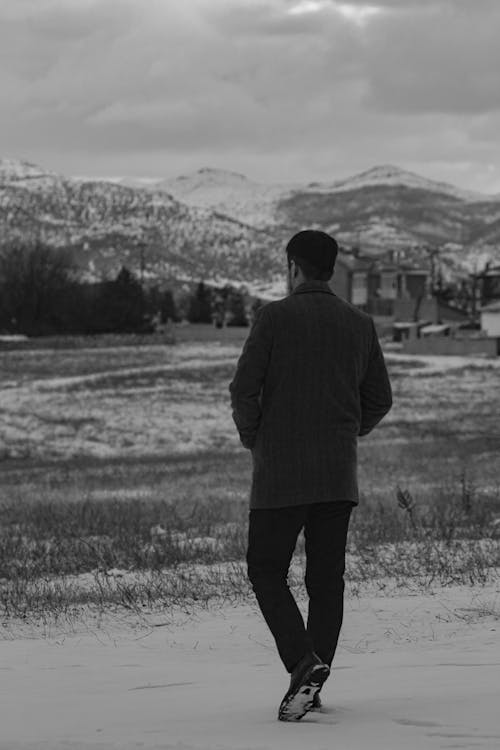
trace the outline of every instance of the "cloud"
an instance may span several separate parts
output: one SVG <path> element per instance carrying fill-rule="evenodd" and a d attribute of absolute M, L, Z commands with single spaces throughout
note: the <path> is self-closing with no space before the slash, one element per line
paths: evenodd
<path fill-rule="evenodd" d="M 140 172 L 141 155 L 146 169 L 163 164 L 195 164 L 201 159 L 237 169 L 253 165 L 268 176 L 286 169 L 316 179 L 334 168 L 360 168 L 384 161 L 407 163 L 410 156 L 424 163 L 453 163 L 466 148 L 469 161 L 483 163 L 495 145 L 495 130 L 488 126 L 487 115 L 495 121 L 500 108 L 496 71 L 500 68 L 498 37 L 500 10 L 492 0 L 471 3 L 464 0 L 385 0 L 338 2 L 331 0 L 37 0 L 2 0 L 0 7 L 0 137 L 10 153 L 62 164 L 65 153 L 70 163 L 106 170 L 108 165 L 133 163 Z"/>
<path fill-rule="evenodd" d="M 62 131 L 65 142 L 101 144 L 103 149 L 132 147 L 147 138 L 146 149 L 160 144 L 181 148 L 194 148 L 198 145 L 253 142 L 263 147 L 292 141 L 295 128 L 314 127 L 311 116 L 323 112 L 331 93 L 324 80 L 338 80 L 339 90 L 357 64 L 353 54 L 356 39 L 342 22 L 300 37 L 292 46 L 286 33 L 276 40 L 258 30 L 271 28 L 279 16 L 266 6 L 242 9 L 246 22 L 251 16 L 255 22 L 241 25 L 240 15 L 205 9 L 197 15 L 187 12 L 169 16 L 160 2 L 153 3 L 155 11 L 139 17 L 132 3 L 124 4 L 129 13 L 121 14 L 113 26 L 110 2 L 92 6 L 93 24 L 81 12 L 68 18 L 64 14 L 54 24 L 52 8 L 31 20 L 31 27 L 41 30 L 36 45 L 30 30 L 22 50 L 31 52 L 20 61 L 19 78 L 25 78 L 19 111 L 23 125 L 10 130 L 13 136 L 33 128 L 33 138 L 41 144 L 59 143 Z M 71 27 L 74 41 L 69 46 L 62 29 Z M 57 43 L 56 28 L 62 35 Z M 8 87 L 13 94 L 12 78 Z"/>
<path fill-rule="evenodd" d="M 369 5 L 374 5 L 382 9 L 402 13 L 418 11 L 430 9 L 454 11 L 467 10 L 472 10 L 474 14 L 488 13 L 498 5 L 497 0 L 476 0 L 472 3 L 468 0 L 374 0 L 371 3 L 366 0 L 348 0 L 347 4 L 362 7 Z M 324 0 L 334 5 L 342 0 Z M 288 0 L 288 2 L 294 2 L 297 0 Z"/>
<path fill-rule="evenodd" d="M 467 7 L 461 2 L 449 3 L 428 3 L 413 11 L 410 24 L 398 14 L 388 14 L 372 23 L 369 39 L 365 45 L 365 60 L 369 86 L 365 102 L 377 110 L 414 114 L 433 112 L 475 114 L 498 110 L 500 106 L 500 94 L 498 84 L 498 72 L 500 68 L 500 46 L 497 42 L 500 28 L 500 7 L 491 8 L 486 16 L 480 3 Z"/>

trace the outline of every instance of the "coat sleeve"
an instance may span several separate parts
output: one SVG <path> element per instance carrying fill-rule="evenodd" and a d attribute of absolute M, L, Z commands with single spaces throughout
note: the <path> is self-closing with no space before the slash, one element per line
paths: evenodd
<path fill-rule="evenodd" d="M 261 391 L 268 367 L 273 342 L 272 323 L 267 304 L 259 309 L 238 361 L 234 377 L 229 386 L 231 398 L 232 416 L 239 433 L 241 442 L 245 448 L 253 449 L 261 417 Z"/>
<path fill-rule="evenodd" d="M 371 349 L 367 368 L 360 386 L 361 415 L 360 436 L 368 434 L 390 410 L 392 405 L 392 390 L 385 362 L 375 327 L 372 320 L 372 336 Z"/>

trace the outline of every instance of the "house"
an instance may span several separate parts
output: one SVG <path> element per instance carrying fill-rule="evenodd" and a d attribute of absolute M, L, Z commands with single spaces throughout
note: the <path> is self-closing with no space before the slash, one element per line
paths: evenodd
<path fill-rule="evenodd" d="M 379 269 L 380 278 L 379 295 L 381 299 L 392 299 L 392 314 L 396 320 L 413 320 L 423 317 L 433 319 L 432 312 L 424 309 L 426 300 L 431 300 L 429 280 L 429 272 L 427 268 L 413 266 L 407 263 L 381 265 Z"/>
<path fill-rule="evenodd" d="M 481 330 L 491 337 L 500 337 L 500 299 L 499 301 L 483 306 L 480 310 Z"/>
<path fill-rule="evenodd" d="M 372 291 L 369 278 L 370 274 L 375 262 L 375 259 L 359 255 L 361 254 L 355 249 L 351 252 L 341 251 L 338 255 L 335 264 L 334 273 L 329 283 L 331 288 L 334 293 L 362 309 L 366 309 Z"/>
<path fill-rule="evenodd" d="M 474 316 L 477 310 L 493 302 L 500 301 L 500 266 L 491 266 L 489 262 L 483 272 L 470 274 L 472 285 L 472 312 Z"/>
<path fill-rule="evenodd" d="M 414 320 L 415 312 L 422 299 L 429 296 L 429 270 L 404 261 L 400 262 L 394 251 L 389 251 L 384 258 L 361 254 L 356 247 L 349 251 L 342 250 L 338 255 L 333 276 L 329 284 L 335 293 L 370 314 L 378 316 L 394 316 L 399 320 Z M 428 314 L 431 320 L 435 319 Z"/>
<path fill-rule="evenodd" d="M 495 267 L 488 266 L 486 270 L 480 276 L 481 282 L 481 301 L 483 306 L 488 304 L 491 302 L 500 301 L 500 265 Z"/>

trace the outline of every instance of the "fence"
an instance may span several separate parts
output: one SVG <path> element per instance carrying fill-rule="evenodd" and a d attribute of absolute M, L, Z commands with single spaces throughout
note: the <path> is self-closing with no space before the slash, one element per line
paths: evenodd
<path fill-rule="evenodd" d="M 465 356 L 470 355 L 492 357 L 500 356 L 500 338 L 492 337 L 486 337 L 476 338 L 466 337 L 462 338 L 447 336 L 438 335 L 418 338 L 410 338 L 403 341 L 402 352 L 407 354 L 428 355 L 452 355 Z"/>

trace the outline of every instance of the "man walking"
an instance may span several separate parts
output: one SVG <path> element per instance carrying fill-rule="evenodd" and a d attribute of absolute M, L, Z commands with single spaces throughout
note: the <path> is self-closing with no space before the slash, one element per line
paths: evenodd
<path fill-rule="evenodd" d="M 291 292 L 286 298 L 266 304 L 258 311 L 229 386 L 233 418 L 244 447 L 251 450 L 253 466 L 247 558 L 248 576 L 264 618 L 276 642 L 279 655 L 290 677 L 290 686 L 281 703 L 277 718 L 286 721 L 300 720 L 308 710 L 320 708 L 319 692 L 330 671 L 342 625 L 346 539 L 351 511 L 359 502 L 357 480 L 357 437 L 368 434 L 392 407 L 392 392 L 384 360 L 372 318 L 335 295 L 329 286 L 338 250 L 335 239 L 321 231 L 305 230 L 293 236 L 286 248 Z M 299 532 L 304 529 L 306 561 L 305 583 L 309 599 L 306 627 L 286 580 Z"/>

